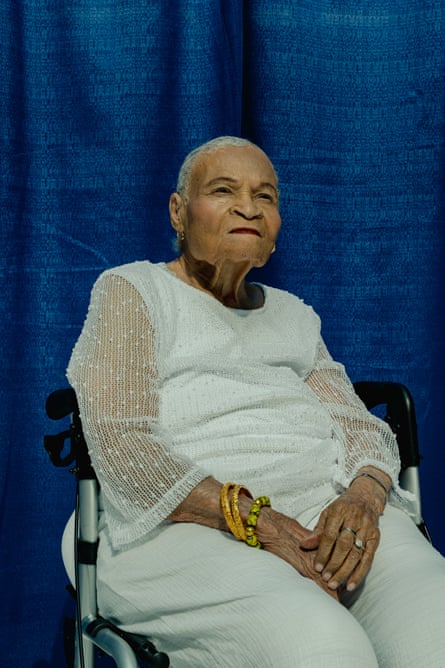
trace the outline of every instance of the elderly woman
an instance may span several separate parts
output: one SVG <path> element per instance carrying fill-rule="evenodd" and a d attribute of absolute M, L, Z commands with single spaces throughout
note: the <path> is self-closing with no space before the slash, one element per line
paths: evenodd
<path fill-rule="evenodd" d="M 85 433 L 103 496 L 98 563 L 98 598 L 100 611 L 128 630 L 149 635 L 170 655 L 173 667 L 340 667 L 437 668 L 445 666 L 445 561 L 424 539 L 403 509 L 403 495 L 397 485 L 399 465 L 395 441 L 387 426 L 364 409 L 341 365 L 333 361 L 321 339 L 319 319 L 312 309 L 287 292 L 245 280 L 251 268 L 263 266 L 274 250 L 281 223 L 277 178 L 271 162 L 262 150 L 246 140 L 224 136 L 199 147 L 186 158 L 169 205 L 171 222 L 177 233 L 181 256 L 167 263 L 136 262 L 104 272 L 94 287 L 87 319 L 70 361 L 68 377 L 78 396 Z"/>

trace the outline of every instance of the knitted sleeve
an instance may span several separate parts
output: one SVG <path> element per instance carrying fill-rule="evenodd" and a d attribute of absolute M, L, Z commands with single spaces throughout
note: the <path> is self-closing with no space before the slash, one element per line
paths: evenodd
<path fill-rule="evenodd" d="M 314 368 L 306 379 L 307 384 L 324 404 L 337 426 L 338 435 L 342 446 L 340 452 L 335 482 L 346 488 L 358 470 L 365 465 L 373 465 L 389 474 L 396 488 L 400 466 L 398 447 L 394 434 L 386 423 L 370 413 L 355 392 L 343 366 L 332 359 L 323 341 L 321 340 L 317 359 Z"/>
<path fill-rule="evenodd" d="M 106 520 L 114 548 L 118 548 L 140 538 L 169 516 L 171 512 L 206 475 L 191 462 L 172 454 L 169 450 L 168 442 L 158 430 L 158 375 L 156 355 L 156 336 L 147 305 L 133 285 L 121 276 L 106 271 L 98 280 L 93 289 L 88 313 L 82 332 L 73 352 L 68 369 L 67 376 L 77 395 L 83 427 L 93 465 L 101 486 Z"/>

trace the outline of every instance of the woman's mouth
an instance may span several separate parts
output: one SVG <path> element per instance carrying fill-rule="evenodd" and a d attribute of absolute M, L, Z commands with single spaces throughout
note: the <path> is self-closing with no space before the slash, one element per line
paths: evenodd
<path fill-rule="evenodd" d="M 230 231 L 230 234 L 250 234 L 258 236 L 261 236 L 258 230 L 254 228 L 246 227 L 238 227 L 240 228 L 235 228 Z"/>

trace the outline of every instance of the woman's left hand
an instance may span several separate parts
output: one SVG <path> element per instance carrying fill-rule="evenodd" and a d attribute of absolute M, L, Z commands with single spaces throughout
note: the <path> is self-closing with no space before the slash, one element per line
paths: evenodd
<path fill-rule="evenodd" d="M 315 560 L 315 567 L 331 589 L 337 589 L 344 583 L 348 591 L 354 590 L 366 575 L 371 565 L 380 540 L 380 532 L 378 526 L 379 517 L 383 510 L 385 501 L 372 486 L 376 484 L 365 478 L 360 478 L 321 513 L 319 520 L 311 536 L 303 540 L 299 546 L 303 549 L 317 549 Z"/>

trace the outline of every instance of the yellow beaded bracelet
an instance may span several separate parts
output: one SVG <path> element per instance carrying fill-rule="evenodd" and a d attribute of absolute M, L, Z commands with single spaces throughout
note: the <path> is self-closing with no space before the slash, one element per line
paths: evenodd
<path fill-rule="evenodd" d="M 260 549 L 262 548 L 262 544 L 258 539 L 255 532 L 260 512 L 263 507 L 271 507 L 269 496 L 261 496 L 256 498 L 249 511 L 246 523 L 247 525 L 245 530 L 246 534 L 245 542 L 250 546 Z"/>

